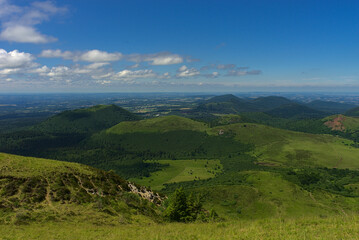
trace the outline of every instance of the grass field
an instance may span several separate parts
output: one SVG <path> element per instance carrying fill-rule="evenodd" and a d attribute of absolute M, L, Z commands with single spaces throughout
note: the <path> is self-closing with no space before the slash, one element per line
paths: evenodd
<path fill-rule="evenodd" d="M 221 129 L 226 134 L 233 134 L 234 138 L 242 142 L 254 144 L 256 149 L 253 153 L 258 159 L 258 161 L 265 163 L 271 163 L 277 165 L 300 166 L 317 166 L 333 168 L 335 167 L 340 168 L 359 169 L 359 149 L 349 146 L 353 141 L 342 138 L 329 135 L 303 133 L 285 130 L 257 124 L 247 124 L 235 124 L 224 126 L 214 128 L 210 130 L 212 134 L 217 134 Z"/>
<path fill-rule="evenodd" d="M 193 160 L 157 160 L 145 161 L 149 163 L 157 162 L 166 166 L 159 171 L 151 173 L 151 176 L 140 179 L 129 179 L 141 185 L 148 186 L 155 190 L 160 190 L 165 186 L 162 184 L 168 183 L 181 182 L 212 178 L 217 174 L 221 172 L 222 166 L 219 160 L 207 160 L 197 159 Z"/>
<path fill-rule="evenodd" d="M 135 224 L 95 225 L 84 222 L 77 223 L 73 222 L 68 222 L 22 225 L 23 226 L 5 225 L 0 226 L 0 239 L 4 240 L 29 239 L 33 240 L 38 239 L 87 240 L 96 239 L 105 239 L 109 240 L 116 239 L 140 239 L 159 240 L 163 239 L 184 240 L 194 240 L 199 239 L 203 240 L 234 239 L 281 239 L 285 240 L 298 239 L 346 239 L 344 240 L 358 239 L 359 233 L 359 216 L 336 217 L 320 218 L 276 219 L 247 220 L 224 222 L 183 224 L 179 223 L 159 224 Z"/>
<path fill-rule="evenodd" d="M 275 217 L 278 218 L 292 218 L 330 216 L 340 214 L 344 216 L 354 213 L 359 213 L 359 199 L 356 197 L 348 197 L 319 190 L 309 191 L 283 178 L 283 176 L 277 173 L 261 171 L 244 171 L 233 175 L 233 178 L 242 179 L 241 183 L 231 185 L 221 184 L 206 186 L 207 185 L 192 188 L 188 187 L 187 191 L 202 195 L 203 197 L 205 209 L 213 209 L 222 217 L 228 220 L 243 219 L 259 219 Z"/>

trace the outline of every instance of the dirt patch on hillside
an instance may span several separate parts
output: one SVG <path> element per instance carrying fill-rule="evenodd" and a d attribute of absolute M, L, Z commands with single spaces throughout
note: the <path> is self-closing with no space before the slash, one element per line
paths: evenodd
<path fill-rule="evenodd" d="M 344 132 L 345 131 L 345 127 L 344 127 L 343 123 L 345 120 L 345 116 L 341 115 L 338 115 L 337 117 L 332 120 L 330 120 L 324 123 L 324 125 L 325 125 L 331 129 L 331 130 L 335 130 Z"/>

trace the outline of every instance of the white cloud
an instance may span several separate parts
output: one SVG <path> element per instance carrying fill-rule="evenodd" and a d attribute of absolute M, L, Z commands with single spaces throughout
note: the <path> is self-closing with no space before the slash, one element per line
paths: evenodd
<path fill-rule="evenodd" d="M 150 59 L 150 61 L 153 61 L 149 64 L 154 65 L 165 65 L 178 64 L 183 62 L 183 58 L 178 55 L 174 54 L 175 55 L 161 56 L 157 56 Z"/>
<path fill-rule="evenodd" d="M 157 76 L 161 79 L 170 79 L 171 78 L 171 74 L 168 72 L 167 72 L 163 73 L 164 74 Z"/>
<path fill-rule="evenodd" d="M 20 72 L 21 69 L 19 68 L 4 68 L 6 69 L 1 69 L 0 71 L 0 75 L 7 75 L 14 74 Z"/>
<path fill-rule="evenodd" d="M 55 67 L 52 67 L 50 71 L 49 71 L 47 75 L 50 77 L 61 77 L 66 76 L 70 74 L 71 70 L 69 67 L 65 66 L 59 66 Z"/>
<path fill-rule="evenodd" d="M 169 65 L 182 63 L 184 61 L 182 56 L 175 54 L 165 52 L 150 54 L 134 54 L 124 55 L 119 52 L 108 52 L 95 49 L 83 52 L 77 51 L 73 52 L 71 51 L 53 50 L 49 49 L 47 50 L 43 50 L 39 56 L 39 57 L 50 58 L 61 58 L 67 60 L 77 61 L 96 62 L 107 62 L 114 61 L 125 60 L 137 63 L 128 67 L 129 68 L 137 68 L 140 66 L 139 62 L 147 62 L 151 65 Z"/>
<path fill-rule="evenodd" d="M 13 42 L 28 43 L 44 43 L 56 41 L 58 39 L 48 36 L 44 35 L 40 33 L 33 27 L 31 26 L 16 25 L 12 26 L 9 26 L 5 28 L 4 29 L 0 34 L 0 38 L 1 40 L 5 40 Z"/>
<path fill-rule="evenodd" d="M 46 74 L 46 73 L 50 72 L 50 68 L 49 68 L 45 65 L 39 68 L 33 69 L 32 69 L 28 72 L 31 73 L 36 73 L 42 75 Z"/>
<path fill-rule="evenodd" d="M 9 52 L 3 49 L 0 49 L 0 69 L 3 68 L 21 68 L 33 66 L 34 64 L 33 62 L 34 58 L 30 53 L 20 52 L 18 50 L 14 50 Z"/>
<path fill-rule="evenodd" d="M 0 40 L 5 40 L 10 42 L 31 43 L 45 43 L 49 42 L 56 41 L 56 38 L 42 34 L 34 27 L 42 22 L 48 20 L 53 15 L 66 12 L 66 8 L 58 7 L 54 5 L 51 1 L 38 2 L 34 2 L 28 6 L 18 6 L 10 4 L 7 0 L 0 0 L 0 19 L 2 27 L 2 30 L 0 34 Z"/>
<path fill-rule="evenodd" d="M 58 49 L 56 50 L 43 50 L 39 56 L 39 57 L 50 58 L 62 58 L 68 60 L 72 59 L 73 57 L 73 53 L 69 51 L 64 51 L 64 52 Z"/>
<path fill-rule="evenodd" d="M 139 63 L 140 62 L 149 62 L 150 65 L 167 65 L 178 64 L 183 62 L 183 57 L 177 54 L 173 54 L 168 52 L 160 52 L 162 53 L 146 54 L 131 54 L 127 56 L 126 55 L 126 59 L 130 61 Z"/>
<path fill-rule="evenodd" d="M 184 65 L 180 67 L 177 71 L 177 72 L 176 76 L 179 77 L 191 77 L 200 75 L 200 72 L 195 68 L 188 68 L 188 67 Z"/>
<path fill-rule="evenodd" d="M 100 62 L 117 61 L 121 59 L 122 58 L 122 54 L 120 53 L 110 53 L 103 51 L 96 50 L 92 50 L 84 53 L 79 56 L 75 56 L 74 61 L 78 60 L 90 62 Z"/>
<path fill-rule="evenodd" d="M 179 72 L 183 72 L 187 70 L 188 69 L 187 66 L 184 65 L 182 66 L 178 69 Z"/>
<path fill-rule="evenodd" d="M 109 73 L 94 75 L 90 76 L 94 79 L 107 79 L 112 78 L 114 74 L 113 72 L 109 72 Z"/>
<path fill-rule="evenodd" d="M 17 6 L 9 4 L 7 0 L 0 0 L 0 18 L 2 18 L 10 16 L 17 13 L 21 12 L 21 8 Z"/>
<path fill-rule="evenodd" d="M 113 82 L 106 80 L 100 80 L 95 82 L 98 83 L 102 85 L 110 84 Z"/>
<path fill-rule="evenodd" d="M 115 78 L 119 80 L 131 80 L 137 78 L 153 78 L 157 76 L 157 74 L 152 71 L 154 70 L 145 69 L 147 70 L 135 70 L 137 71 L 125 70 L 121 71 L 115 74 Z"/>
<path fill-rule="evenodd" d="M 102 62 L 117 61 L 121 59 L 122 58 L 122 54 L 117 52 L 115 53 L 109 53 L 105 51 L 96 50 L 91 50 L 84 52 L 80 52 L 62 51 L 58 49 L 56 50 L 43 50 L 39 56 L 41 57 L 48 58 L 62 58 L 66 60 L 80 61 L 93 62 Z"/>
<path fill-rule="evenodd" d="M 90 64 L 84 67 L 88 68 L 86 69 L 98 69 L 107 65 L 109 65 L 109 63 L 107 62 L 98 62 Z"/>

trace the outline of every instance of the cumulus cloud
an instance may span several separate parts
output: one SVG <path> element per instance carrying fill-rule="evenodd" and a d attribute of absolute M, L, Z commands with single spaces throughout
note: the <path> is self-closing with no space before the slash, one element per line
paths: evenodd
<path fill-rule="evenodd" d="M 71 69 L 69 67 L 65 66 L 55 66 L 57 67 L 52 67 L 50 71 L 47 74 L 47 76 L 52 77 L 63 77 L 69 75 L 71 73 Z"/>
<path fill-rule="evenodd" d="M 18 50 L 14 50 L 9 52 L 3 49 L 0 49 L 0 68 L 21 68 L 33 66 L 34 64 L 33 62 L 34 58 L 31 53 L 19 52 Z"/>
<path fill-rule="evenodd" d="M 56 50 L 43 50 L 39 56 L 39 57 L 50 58 L 62 58 L 68 60 L 72 59 L 74 54 L 70 51 L 62 51 L 58 49 Z"/>
<path fill-rule="evenodd" d="M 129 61 L 130 61 L 138 63 L 141 62 L 149 62 L 150 65 L 165 65 L 178 64 L 183 62 L 183 57 L 177 54 L 173 54 L 168 52 L 160 52 L 162 53 L 148 54 L 131 54 L 125 57 Z"/>
<path fill-rule="evenodd" d="M 56 41 L 56 38 L 43 34 L 38 31 L 35 26 L 45 21 L 49 20 L 50 17 L 57 14 L 65 12 L 66 8 L 55 6 L 51 1 L 37 2 L 33 2 L 28 6 L 22 7 L 10 4 L 8 0 L 0 0 L 0 18 L 2 29 L 0 33 L 0 39 L 12 42 L 29 43 L 45 43 L 49 42 Z"/>
<path fill-rule="evenodd" d="M 179 77 L 191 77 L 200 75 L 200 72 L 195 68 L 188 68 L 188 67 L 184 65 L 180 67 L 177 71 L 177 72 L 176 76 Z"/>
<path fill-rule="evenodd" d="M 4 29 L 0 34 L 0 39 L 14 42 L 25 43 L 45 43 L 49 42 L 56 41 L 56 38 L 51 37 L 44 35 L 40 33 L 34 28 L 30 26 L 15 25 L 13 26 L 9 26 L 4 28 Z"/>
<path fill-rule="evenodd" d="M 48 68 L 45 64 L 44 66 L 34 69 L 29 70 L 28 72 L 31 73 L 36 73 L 41 75 L 48 74 L 46 73 L 50 72 L 50 68 Z"/>
<path fill-rule="evenodd" d="M 153 78 L 157 76 L 157 74 L 152 71 L 154 70 L 145 69 L 147 70 L 138 70 L 134 71 L 128 70 L 124 70 L 119 72 L 114 75 L 115 79 L 122 80 L 132 80 L 138 78 Z"/>
<path fill-rule="evenodd" d="M 109 63 L 107 62 L 95 62 L 97 63 L 93 63 L 86 66 L 86 68 L 91 69 L 98 69 L 103 67 L 107 65 L 109 65 Z"/>
<path fill-rule="evenodd" d="M 80 61 L 93 62 L 104 62 L 117 61 L 121 59 L 122 58 L 122 54 L 117 52 L 113 53 L 109 53 L 105 51 L 101 51 L 96 49 L 83 52 L 80 52 L 62 51 L 58 49 L 56 50 L 43 50 L 39 56 L 39 57 L 50 58 L 62 58 L 66 60 Z"/>
<path fill-rule="evenodd" d="M 19 68 L 9 68 L 5 69 L 0 69 L 0 75 L 8 75 L 17 73 L 21 71 L 21 69 Z"/>
<path fill-rule="evenodd" d="M 122 54 L 120 53 L 110 53 L 103 51 L 95 50 L 91 50 L 89 51 L 88 51 L 79 55 L 80 56 L 75 56 L 74 60 L 77 61 L 97 62 L 101 62 L 116 61 L 120 60 L 122 58 Z"/>
<path fill-rule="evenodd" d="M 110 53 L 111 52 L 101 51 L 96 49 L 83 52 L 78 51 L 76 52 L 69 51 L 55 50 L 47 49 L 49 50 L 43 50 L 39 56 L 39 57 L 50 58 L 61 58 L 67 60 L 79 61 L 96 62 L 106 62 L 124 60 L 132 62 L 135 62 L 135 64 L 128 67 L 129 68 L 138 68 L 141 62 L 147 62 L 151 65 L 169 65 L 182 63 L 184 60 L 184 58 L 178 54 L 168 53 L 170 52 L 165 52 L 150 54 L 134 54 L 124 55 L 120 52 L 116 52 Z"/>

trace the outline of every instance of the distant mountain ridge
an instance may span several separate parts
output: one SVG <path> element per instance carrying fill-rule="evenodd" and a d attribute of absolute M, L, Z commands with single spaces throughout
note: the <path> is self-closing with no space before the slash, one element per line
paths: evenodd
<path fill-rule="evenodd" d="M 231 94 L 219 96 L 214 97 L 199 105 L 194 111 L 201 112 L 216 114 L 238 114 L 248 112 L 263 112 L 276 117 L 287 118 L 309 118 L 311 117 L 318 118 L 326 116 L 327 114 L 323 112 L 295 102 L 283 97 L 277 96 L 259 97 L 254 99 L 248 100 L 237 97 Z"/>
<path fill-rule="evenodd" d="M 327 112 L 333 114 L 344 113 L 349 110 L 356 107 L 356 105 L 330 101 L 315 100 L 305 104 L 305 106 L 310 107 L 310 108 L 324 112 Z"/>
<path fill-rule="evenodd" d="M 228 95 L 223 95 L 214 97 L 206 101 L 198 106 L 194 111 L 203 112 L 215 113 L 232 114 L 237 114 L 241 112 L 246 112 L 257 111 L 257 107 L 251 103 L 243 99 L 237 97 L 231 94 L 226 94 Z"/>

